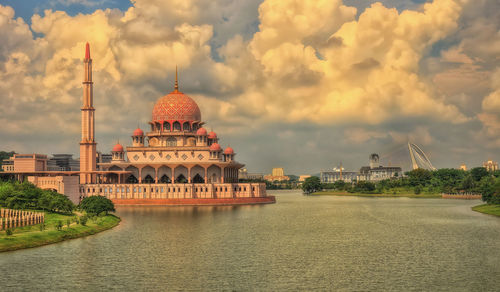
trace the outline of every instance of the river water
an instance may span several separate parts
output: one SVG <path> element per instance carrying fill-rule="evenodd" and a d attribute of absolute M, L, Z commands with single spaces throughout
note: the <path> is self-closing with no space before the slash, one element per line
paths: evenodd
<path fill-rule="evenodd" d="M 76 291 L 119 290 L 236 290 L 240 291 L 326 290 L 461 291 L 500 291 L 500 218 L 476 213 L 469 209 L 480 201 L 396 198 L 318 197 L 306 197 L 297 192 L 275 192 L 277 203 L 271 205 L 228 207 L 118 207 L 117 213 L 124 220 L 118 227 L 96 235 L 42 247 L 0 254 L 0 290 L 72 290 Z"/>

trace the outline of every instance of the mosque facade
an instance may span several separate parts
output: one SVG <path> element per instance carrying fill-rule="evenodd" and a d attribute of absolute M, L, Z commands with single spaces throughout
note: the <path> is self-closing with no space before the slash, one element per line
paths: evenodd
<path fill-rule="evenodd" d="M 90 56 L 90 49 L 87 43 L 84 62 L 85 70 L 83 85 L 84 93 L 82 111 L 82 139 L 80 143 L 80 197 L 99 195 L 105 196 L 120 204 L 200 204 L 267 203 L 274 202 L 274 197 L 267 195 L 264 183 L 239 183 L 238 178 L 239 169 L 245 165 L 236 161 L 236 152 L 230 147 L 222 148 L 216 133 L 205 129 L 199 106 L 192 98 L 179 90 L 177 74 L 173 91 L 158 99 L 153 108 L 147 133 L 139 127 L 131 133 L 131 145 L 125 147 L 118 143 L 111 150 L 112 158 L 111 162 L 95 164 L 96 148 L 94 119 L 92 69 L 92 60 Z"/>

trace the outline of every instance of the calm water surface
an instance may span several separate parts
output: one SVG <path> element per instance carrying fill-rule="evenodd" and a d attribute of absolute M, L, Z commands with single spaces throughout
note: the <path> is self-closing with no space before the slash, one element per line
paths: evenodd
<path fill-rule="evenodd" d="M 43 247 L 0 254 L 0 291 L 18 290 L 225 290 L 307 290 L 482 291 L 500 291 L 500 219 L 470 211 L 470 207 L 479 204 L 479 201 L 398 198 L 304 197 L 298 192 L 276 192 L 278 203 L 273 205 L 229 207 L 118 207 L 118 214 L 123 220 L 120 226 L 97 235 Z"/>

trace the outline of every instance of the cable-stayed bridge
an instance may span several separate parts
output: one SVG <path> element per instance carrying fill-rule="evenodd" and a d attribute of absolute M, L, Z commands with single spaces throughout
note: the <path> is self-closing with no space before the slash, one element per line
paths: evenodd
<path fill-rule="evenodd" d="M 416 144 L 411 142 L 406 143 L 408 144 L 400 144 L 393 147 L 386 152 L 381 153 L 380 158 L 384 163 L 389 165 L 400 166 L 404 169 L 410 170 L 420 168 L 430 170 L 436 170 L 427 154 Z"/>

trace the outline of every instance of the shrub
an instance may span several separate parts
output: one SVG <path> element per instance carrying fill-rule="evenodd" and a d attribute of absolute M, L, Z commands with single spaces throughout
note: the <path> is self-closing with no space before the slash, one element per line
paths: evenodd
<path fill-rule="evenodd" d="M 56 225 L 56 229 L 60 231 L 62 229 L 63 225 L 62 221 L 60 220 L 59 219 Z"/>
<path fill-rule="evenodd" d="M 82 226 L 86 226 L 86 225 L 88 218 L 85 214 L 84 216 L 81 216 L 80 219 L 80 223 Z"/>
<path fill-rule="evenodd" d="M 6 234 L 7 236 L 11 236 L 13 233 L 12 229 L 11 228 L 7 228 L 9 229 L 6 229 Z"/>
<path fill-rule="evenodd" d="M 88 214 L 95 215 L 105 212 L 107 215 L 107 212 L 111 212 L 115 211 L 114 205 L 112 201 L 103 196 L 91 196 L 83 199 L 79 205 L 80 209 L 86 211 Z"/>
<path fill-rule="evenodd" d="M 416 186 L 414 189 L 414 193 L 418 195 L 419 194 L 422 192 L 422 187 L 420 186 Z"/>
<path fill-rule="evenodd" d="M 67 222 L 67 226 L 69 229 L 69 227 L 71 223 L 71 221 L 68 217 Z"/>

